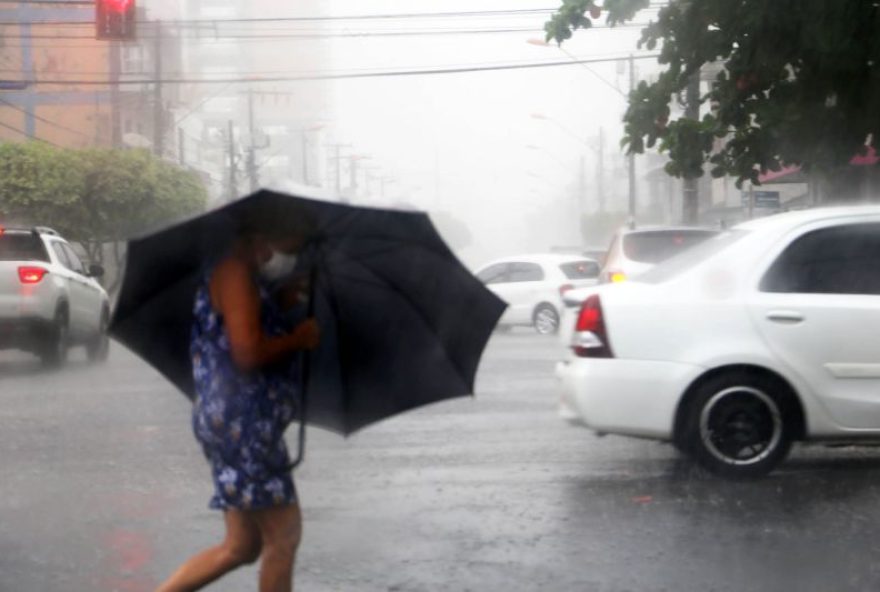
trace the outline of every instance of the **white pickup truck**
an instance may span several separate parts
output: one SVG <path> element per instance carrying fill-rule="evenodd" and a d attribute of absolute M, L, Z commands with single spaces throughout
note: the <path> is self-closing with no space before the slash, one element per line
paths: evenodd
<path fill-rule="evenodd" d="M 70 244 L 56 232 L 45 227 L 25 228 L 0 228 L 0 349 L 18 349 L 37 354 L 46 366 L 61 366 L 66 362 L 68 349 L 73 346 L 84 345 L 90 361 L 104 361 L 108 351 L 107 329 L 110 316 L 109 296 L 97 280 L 105 273 L 99 265 L 86 268 Z"/>

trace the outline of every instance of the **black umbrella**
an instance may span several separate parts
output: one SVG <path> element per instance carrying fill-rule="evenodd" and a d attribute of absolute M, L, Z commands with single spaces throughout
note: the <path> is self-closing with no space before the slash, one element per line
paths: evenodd
<path fill-rule="evenodd" d="M 195 395 L 188 347 L 194 298 L 200 274 L 207 264 L 229 249 L 236 237 L 239 222 L 253 208 L 270 208 L 281 215 L 299 216 L 308 215 L 315 229 L 305 249 L 305 261 L 312 271 L 310 306 L 322 329 L 322 343 L 308 358 L 304 392 L 309 392 L 308 423 L 346 434 L 403 411 L 445 399 L 472 394 L 480 356 L 506 305 L 485 288 L 455 257 L 424 213 L 355 207 L 262 191 L 222 208 L 129 243 L 124 281 L 109 333 L 155 367 L 192 399 Z"/>

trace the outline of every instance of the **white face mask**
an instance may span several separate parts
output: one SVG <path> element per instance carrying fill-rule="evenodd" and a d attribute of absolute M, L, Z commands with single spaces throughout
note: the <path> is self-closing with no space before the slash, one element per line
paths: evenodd
<path fill-rule="evenodd" d="M 285 253 L 272 249 L 272 255 L 268 260 L 260 265 L 260 273 L 263 278 L 272 281 L 281 279 L 293 272 L 296 266 L 298 260 L 297 255 Z"/>

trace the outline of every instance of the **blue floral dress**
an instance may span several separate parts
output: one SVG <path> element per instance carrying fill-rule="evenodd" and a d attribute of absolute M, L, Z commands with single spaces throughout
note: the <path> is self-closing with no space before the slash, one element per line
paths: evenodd
<path fill-rule="evenodd" d="M 223 510 L 231 509 L 252 510 L 290 504 L 296 501 L 296 490 L 288 467 L 290 461 L 283 435 L 294 416 L 297 399 L 297 382 L 292 363 L 284 369 L 263 370 L 247 373 L 240 371 L 233 362 L 223 319 L 213 308 L 208 287 L 210 274 L 206 272 L 196 294 L 190 346 L 196 391 L 192 420 L 194 432 L 212 469 L 215 493 L 209 503 L 209 508 Z M 277 336 L 290 330 L 283 314 L 270 297 L 268 287 L 258 280 L 263 330 L 270 336 Z"/>

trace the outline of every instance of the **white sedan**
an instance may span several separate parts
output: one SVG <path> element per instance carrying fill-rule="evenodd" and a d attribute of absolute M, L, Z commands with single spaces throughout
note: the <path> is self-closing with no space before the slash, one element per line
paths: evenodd
<path fill-rule="evenodd" d="M 485 285 L 509 305 L 499 323 L 502 328 L 518 325 L 531 326 L 540 334 L 552 334 L 558 332 L 563 305 L 562 297 L 566 292 L 598 283 L 600 269 L 599 262 L 584 257 L 560 254 L 534 254 L 506 258 L 493 261 L 479 270 L 476 275 Z"/>
<path fill-rule="evenodd" d="M 764 474 L 785 458 L 793 441 L 852 441 L 880 439 L 880 206 L 814 209 L 784 214 L 742 224 L 662 264 L 633 281 L 602 286 L 583 303 L 572 338 L 570 357 L 556 368 L 563 386 L 559 413 L 600 433 L 613 433 L 671 441 L 712 471 L 737 478 Z"/>

